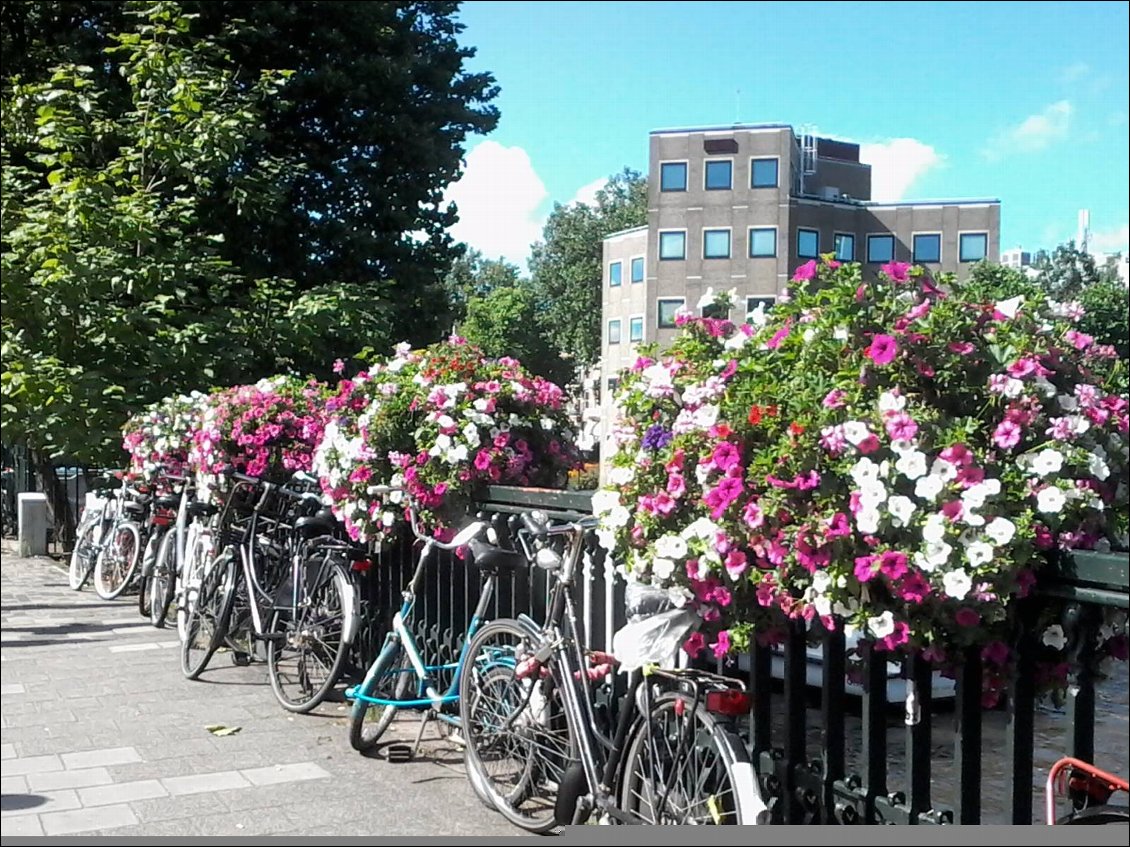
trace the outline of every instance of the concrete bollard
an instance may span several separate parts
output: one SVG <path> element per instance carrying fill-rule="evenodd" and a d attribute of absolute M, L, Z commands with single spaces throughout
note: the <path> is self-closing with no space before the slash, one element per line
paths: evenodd
<path fill-rule="evenodd" d="M 18 555 L 22 557 L 45 555 L 47 551 L 48 519 L 47 497 L 44 493 L 28 492 L 18 494 Z"/>

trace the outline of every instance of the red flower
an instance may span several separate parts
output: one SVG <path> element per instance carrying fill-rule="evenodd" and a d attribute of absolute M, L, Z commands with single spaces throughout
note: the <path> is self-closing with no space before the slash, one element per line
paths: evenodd
<path fill-rule="evenodd" d="M 761 423 L 763 413 L 761 407 L 755 404 L 750 410 L 748 416 L 748 420 L 750 424 L 756 426 Z"/>
<path fill-rule="evenodd" d="M 790 423 L 789 428 L 790 433 L 795 436 L 799 436 L 804 433 L 806 428 L 802 425 L 795 421 Z"/>

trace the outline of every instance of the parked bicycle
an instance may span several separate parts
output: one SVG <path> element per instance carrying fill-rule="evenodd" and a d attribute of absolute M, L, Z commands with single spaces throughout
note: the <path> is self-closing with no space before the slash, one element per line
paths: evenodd
<path fill-rule="evenodd" d="M 1066 757 L 1056 762 L 1050 769 L 1045 788 L 1046 820 L 1047 825 L 1130 825 L 1130 806 L 1110 802 L 1114 794 L 1120 792 L 1124 794 L 1130 792 L 1130 782 L 1096 767 L 1092 764 L 1072 757 Z M 1057 813 L 1057 800 L 1065 796 L 1070 802 L 1070 810 L 1063 814 Z"/>
<path fill-rule="evenodd" d="M 128 484 L 122 471 L 101 473 L 92 481 L 93 490 L 88 498 L 79 521 L 69 563 L 68 579 L 69 585 L 73 590 L 81 590 L 94 574 L 97 561 L 111 537 L 120 517 Z"/>
<path fill-rule="evenodd" d="M 523 539 L 530 539 L 531 558 L 554 578 L 547 621 L 540 625 L 526 616 L 489 622 L 473 637 L 459 695 L 468 771 L 483 787 L 498 810 L 513 823 L 533 832 L 545 832 L 556 825 L 582 823 L 595 812 L 602 823 L 639 824 L 762 824 L 769 818 L 745 746 L 738 732 L 737 718 L 748 713 L 751 701 L 740 682 L 704 671 L 664 669 L 648 666 L 631 681 L 613 725 L 596 710 L 594 683 L 610 676 L 613 657 L 586 650 L 572 595 L 590 530 L 597 524 L 592 517 L 551 526 L 544 514 L 525 514 Z M 556 536 L 568 541 L 564 556 L 551 544 Z"/>

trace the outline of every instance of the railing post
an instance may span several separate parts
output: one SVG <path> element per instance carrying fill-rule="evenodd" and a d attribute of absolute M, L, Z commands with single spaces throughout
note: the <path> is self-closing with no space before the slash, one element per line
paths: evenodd
<path fill-rule="evenodd" d="M 861 646 L 864 665 L 862 706 L 863 714 L 863 727 L 862 738 L 865 761 L 865 823 L 883 823 L 876 800 L 885 800 L 887 795 L 886 779 L 887 763 L 886 711 L 888 675 L 885 655 L 877 652 L 872 644 Z"/>
<path fill-rule="evenodd" d="M 963 660 L 959 668 L 956 683 L 955 740 L 955 762 L 959 782 L 957 795 L 956 822 L 960 824 L 979 824 L 981 817 L 981 805 L 982 687 L 981 654 L 979 648 L 969 648 L 964 651 Z"/>
<path fill-rule="evenodd" d="M 1036 643 L 1033 632 L 1035 625 L 1035 608 L 1030 601 L 1020 601 L 1020 636 L 1016 645 L 1017 655 L 1012 677 L 1008 690 L 1008 716 L 1006 732 L 1007 757 L 1010 764 L 1009 783 L 1009 817 L 1012 824 L 1031 825 L 1033 809 L 1032 780 L 1034 757 L 1034 727 L 1035 657 Z"/>
<path fill-rule="evenodd" d="M 823 663 L 821 708 L 822 724 L 822 758 L 824 789 L 823 816 L 819 822 L 825 824 L 837 823 L 836 810 L 836 783 L 845 777 L 845 729 L 844 710 L 845 706 L 846 640 L 841 628 L 825 632 L 823 640 Z"/>

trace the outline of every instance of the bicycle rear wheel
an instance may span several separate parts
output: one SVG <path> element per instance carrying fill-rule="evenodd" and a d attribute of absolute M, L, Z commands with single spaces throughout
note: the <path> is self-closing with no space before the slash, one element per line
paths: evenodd
<path fill-rule="evenodd" d="M 95 520 L 88 523 L 82 528 L 77 537 L 71 553 L 68 575 L 68 583 L 70 588 L 77 591 L 82 589 L 90 578 L 94 570 L 95 548 L 100 525 L 99 521 Z"/>
<path fill-rule="evenodd" d="M 544 833 L 556 825 L 555 808 L 558 788 L 570 763 L 575 759 L 575 747 L 551 677 L 520 678 L 515 668 L 532 653 L 529 630 L 516 621 L 503 619 L 488 623 L 477 632 L 469 647 L 460 682 L 460 719 L 465 745 L 465 760 L 469 775 L 499 812 L 516 825 L 531 832 Z"/>
<path fill-rule="evenodd" d="M 1056 821 L 1057 825 L 1130 825 L 1130 807 L 1104 804 L 1085 808 L 1065 815 Z"/>
<path fill-rule="evenodd" d="M 620 807 L 646 824 L 659 825 L 746 825 L 758 823 L 763 809 L 751 765 L 741 740 L 732 729 L 707 711 L 702 703 L 695 705 L 692 697 L 681 692 L 668 692 L 656 698 L 646 719 L 641 717 L 629 735 L 620 780 Z"/>
<path fill-rule="evenodd" d="M 150 621 L 155 628 L 163 628 L 167 619 L 169 607 L 174 598 L 176 578 L 176 552 L 175 529 L 170 529 L 162 538 L 153 567 L 153 574 L 149 581 L 150 607 Z"/>
<path fill-rule="evenodd" d="M 272 618 L 271 636 L 267 644 L 267 661 L 272 689 L 283 708 L 296 713 L 309 712 L 320 704 L 334 687 L 340 677 L 349 645 L 345 638 L 348 615 L 352 613 L 347 607 L 353 596 L 348 576 L 343 568 L 335 566 L 330 569 L 302 601 L 297 609 L 278 610 Z"/>
<path fill-rule="evenodd" d="M 109 542 L 100 552 L 96 560 L 94 570 L 94 584 L 96 592 L 102 600 L 111 600 L 117 598 L 128 586 L 137 566 L 140 556 L 140 533 L 136 524 L 129 522 L 123 522 L 112 529 Z"/>
<path fill-rule="evenodd" d="M 389 639 L 361 683 L 355 688 L 355 694 L 386 700 L 405 700 L 417 679 L 406 650 L 398 639 Z M 351 708 L 350 737 L 351 747 L 360 752 L 365 752 L 373 748 L 391 724 L 399 708 L 394 705 L 374 704 L 356 697 Z"/>
<path fill-rule="evenodd" d="M 234 552 L 230 547 L 218 557 L 204 575 L 195 596 L 189 604 L 185 624 L 186 636 L 182 644 L 182 672 L 187 679 L 197 679 L 225 638 L 236 594 L 236 566 Z"/>

